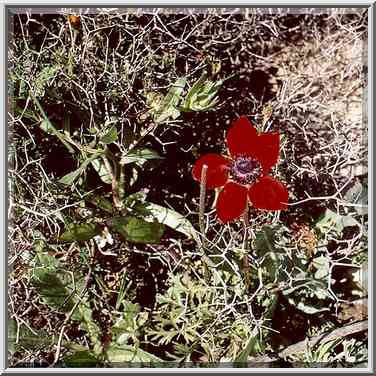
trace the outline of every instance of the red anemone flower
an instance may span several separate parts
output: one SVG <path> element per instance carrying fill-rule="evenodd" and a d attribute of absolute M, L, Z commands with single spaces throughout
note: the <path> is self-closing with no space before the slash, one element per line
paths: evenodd
<path fill-rule="evenodd" d="M 230 157 L 211 153 L 204 155 L 196 161 L 192 172 L 194 179 L 200 181 L 203 166 L 207 165 L 206 186 L 209 189 L 224 187 L 219 194 L 216 206 L 217 215 L 221 221 L 225 223 L 240 217 L 250 202 L 255 208 L 267 210 L 282 210 L 287 208 L 288 198 L 287 188 L 282 183 L 267 175 L 271 168 L 277 163 L 279 156 L 280 138 L 278 133 L 259 133 L 245 116 L 241 117 L 233 123 L 227 134 L 227 144 Z"/>

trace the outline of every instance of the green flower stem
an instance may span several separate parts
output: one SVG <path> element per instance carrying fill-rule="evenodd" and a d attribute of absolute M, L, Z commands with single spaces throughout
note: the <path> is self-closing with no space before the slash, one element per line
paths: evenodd
<path fill-rule="evenodd" d="M 210 275 L 208 267 L 211 263 L 210 258 L 206 255 L 205 246 L 205 219 L 204 215 L 205 209 L 206 189 L 207 173 L 208 167 L 207 165 L 203 165 L 201 173 L 200 186 L 199 212 L 199 224 L 201 239 L 201 246 L 204 254 L 203 257 L 204 273 L 206 281 L 209 281 Z"/>
<path fill-rule="evenodd" d="M 202 238 L 202 243 L 204 243 L 205 233 L 205 220 L 204 215 L 205 207 L 206 191 L 206 187 L 207 173 L 208 167 L 207 165 L 203 165 L 201 173 L 200 187 L 200 191 L 199 212 L 199 225 Z"/>
<path fill-rule="evenodd" d="M 112 160 L 113 162 L 114 167 L 112 168 L 111 164 L 107 156 L 102 156 L 103 161 L 106 169 L 107 169 L 107 171 L 111 177 L 112 181 L 112 192 L 114 205 L 117 209 L 121 209 L 122 205 L 121 198 L 120 200 L 120 195 L 118 181 L 117 162 L 116 160 Z"/>
<path fill-rule="evenodd" d="M 248 246 L 249 242 L 248 229 L 249 224 L 248 207 L 248 202 L 246 208 L 244 211 L 242 215 L 244 230 L 243 246 L 244 254 L 242 262 L 243 272 L 245 280 L 246 291 L 248 292 L 250 288 L 251 279 L 250 276 L 250 269 L 248 255 Z"/>

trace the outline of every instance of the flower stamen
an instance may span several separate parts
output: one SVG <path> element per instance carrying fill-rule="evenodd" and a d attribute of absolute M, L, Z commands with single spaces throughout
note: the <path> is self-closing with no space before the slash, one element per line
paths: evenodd
<path fill-rule="evenodd" d="M 262 172 L 262 168 L 260 162 L 256 159 L 246 156 L 238 156 L 233 161 L 230 168 L 232 177 L 234 181 L 238 183 L 243 185 L 252 184 L 256 182 L 257 178 L 259 178 Z"/>

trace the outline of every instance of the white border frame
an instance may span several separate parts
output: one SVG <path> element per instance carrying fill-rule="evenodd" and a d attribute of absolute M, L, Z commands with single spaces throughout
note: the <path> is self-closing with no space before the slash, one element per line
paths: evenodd
<path fill-rule="evenodd" d="M 7 143 L 8 138 L 7 125 L 7 63 L 6 59 L 7 53 L 7 11 L 6 7 L 47 7 L 115 8 L 120 7 L 185 7 L 212 7 L 216 8 L 229 7 L 270 7 L 275 6 L 283 8 L 291 6 L 291 8 L 320 7 L 320 6 L 338 8 L 351 7 L 355 8 L 368 7 L 368 101 L 364 106 L 368 114 L 368 164 L 372 166 L 374 137 L 373 126 L 373 96 L 374 72 L 373 61 L 375 56 L 374 41 L 374 21 L 376 10 L 374 1 L 323 1 L 305 2 L 293 0 L 287 3 L 276 0 L 268 0 L 253 3 L 246 0 L 237 0 L 235 4 L 229 5 L 228 0 L 209 1 L 191 0 L 187 2 L 178 3 L 170 0 L 161 1 L 155 0 L 125 2 L 120 0 L 111 0 L 110 4 L 103 6 L 103 2 L 96 0 L 81 0 L 78 4 L 72 1 L 60 2 L 41 0 L 36 3 L 28 0 L 0 0 L 0 25 L 2 25 L 1 52 L 1 63 L 0 76 L 1 88 L 0 113 L 4 114 L 1 122 L 3 149 L 0 166 L 1 174 L 4 178 L 1 185 L 1 220 L 4 225 L 0 228 L 0 237 L 4 246 L 2 254 L 2 261 L 4 282 L 0 289 L 1 305 L 3 309 L 0 312 L 0 331 L 1 335 L 0 348 L 0 371 L 7 374 L 22 373 L 122 373 L 173 373 L 177 372 L 188 373 L 309 373 L 314 369 L 316 373 L 360 373 L 373 374 L 374 366 L 374 337 L 373 306 L 374 302 L 373 277 L 375 257 L 373 255 L 373 200 L 374 179 L 373 168 L 369 169 L 369 189 L 368 193 L 369 209 L 369 256 L 368 291 L 370 291 L 368 308 L 369 336 L 369 353 L 368 368 L 341 368 L 335 369 L 323 368 L 207 368 L 7 368 L 7 324 L 7 251 L 7 209 L 8 204 Z"/>

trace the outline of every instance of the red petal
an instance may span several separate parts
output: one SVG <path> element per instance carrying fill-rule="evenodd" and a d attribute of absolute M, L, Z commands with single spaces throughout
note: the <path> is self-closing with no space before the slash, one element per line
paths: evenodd
<path fill-rule="evenodd" d="M 219 194 L 216 206 L 217 215 L 222 222 L 225 223 L 240 217 L 246 208 L 247 202 L 247 188 L 238 184 L 230 182 L 224 186 L 223 190 Z"/>
<path fill-rule="evenodd" d="M 263 175 L 267 175 L 270 170 L 277 162 L 279 157 L 280 139 L 279 133 L 263 133 L 256 137 L 255 143 L 250 151 L 252 153 L 249 155 L 255 157 L 261 163 L 263 170 Z"/>
<path fill-rule="evenodd" d="M 254 141 L 257 136 L 257 131 L 251 123 L 246 116 L 242 116 L 233 123 L 227 134 L 227 143 L 229 151 L 232 156 L 243 154 L 249 154 L 250 148 L 254 145 Z"/>
<path fill-rule="evenodd" d="M 269 176 L 267 176 L 262 178 L 259 182 L 250 187 L 248 192 L 248 196 L 254 207 L 259 209 L 272 210 L 280 210 L 287 209 L 288 197 L 288 193 L 287 189 L 285 185 Z"/>
<path fill-rule="evenodd" d="M 203 164 L 208 166 L 206 181 L 206 187 L 210 189 L 210 188 L 214 188 L 224 186 L 228 179 L 228 168 L 229 160 L 222 156 L 217 154 L 206 154 L 197 160 L 193 168 L 192 173 L 194 180 L 201 181 L 201 175 Z"/>

